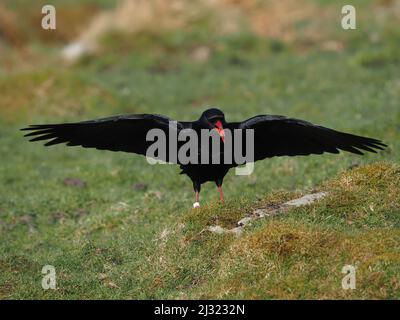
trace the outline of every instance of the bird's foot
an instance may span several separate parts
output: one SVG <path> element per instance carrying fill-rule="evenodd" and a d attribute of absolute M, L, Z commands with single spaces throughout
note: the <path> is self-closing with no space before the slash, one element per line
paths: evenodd
<path fill-rule="evenodd" d="M 195 208 L 199 208 L 200 207 L 200 203 L 199 202 L 195 202 L 193 205 L 194 210 Z"/>

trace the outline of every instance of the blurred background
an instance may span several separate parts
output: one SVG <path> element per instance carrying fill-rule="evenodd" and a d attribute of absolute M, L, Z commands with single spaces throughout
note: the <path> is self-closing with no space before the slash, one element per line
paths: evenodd
<path fill-rule="evenodd" d="M 185 214 L 193 201 L 191 182 L 174 166 L 149 166 L 141 156 L 58 146 L 48 149 L 26 141 L 19 129 L 30 124 L 78 121 L 126 113 L 160 113 L 179 120 L 195 120 L 207 106 L 217 106 L 225 112 L 227 121 L 243 120 L 258 114 L 279 114 L 303 119 L 340 130 L 381 139 L 390 146 L 385 152 L 359 157 L 347 154 L 273 159 L 256 164 L 256 172 L 248 177 L 227 176 L 224 186 L 227 199 L 244 198 L 250 201 L 260 200 L 270 191 L 312 190 L 316 185 L 347 168 L 378 161 L 398 162 L 400 142 L 400 0 L 283 0 L 34 0 L 0 0 L 0 218 L 1 252 L 15 268 L 26 268 L 25 280 L 20 283 L 10 274 L 1 274 L 7 281 L 0 291 L 0 296 L 27 297 L 42 295 L 42 291 L 28 287 L 31 267 L 47 256 L 84 269 L 87 262 L 85 241 L 108 241 L 117 229 L 135 250 L 123 253 L 131 258 L 130 268 L 148 253 L 142 243 L 149 242 L 162 226 Z M 357 30 L 342 30 L 342 5 L 353 4 L 357 14 Z M 56 7 L 56 30 L 41 29 L 42 5 L 51 4 Z M 217 196 L 213 186 L 206 186 L 202 190 L 203 201 L 214 202 Z M 145 282 L 139 284 L 132 282 L 130 289 L 134 296 L 140 295 Z M 84 286 L 78 298 L 89 289 Z"/>
<path fill-rule="evenodd" d="M 398 52 L 400 5 L 398 0 L 382 0 L 352 1 L 357 11 L 357 30 L 343 30 L 340 25 L 344 1 L 316 0 L 193 0 L 88 0 L 76 1 L 57 0 L 51 1 L 57 11 L 57 30 L 41 29 L 42 7 L 47 1 L 3 0 L 0 4 L 0 33 L 1 111 L 4 122 L 31 121 L 40 117 L 51 116 L 57 119 L 125 112 L 161 112 L 190 118 L 197 115 L 206 105 L 219 105 L 234 117 L 250 115 L 254 112 L 285 112 L 291 114 L 301 113 L 302 106 L 321 112 L 328 112 L 328 119 L 335 114 L 331 105 L 345 90 L 348 99 L 361 91 L 346 87 L 346 80 L 353 88 L 361 84 L 348 79 L 345 75 L 349 68 L 372 70 L 378 74 L 388 66 L 395 68 L 400 59 Z M 361 113 L 382 107 L 372 103 L 362 107 Z M 347 109 L 357 109 L 357 105 L 346 104 Z M 366 93 L 370 83 L 363 82 Z M 337 77 L 329 82 L 328 77 Z"/>

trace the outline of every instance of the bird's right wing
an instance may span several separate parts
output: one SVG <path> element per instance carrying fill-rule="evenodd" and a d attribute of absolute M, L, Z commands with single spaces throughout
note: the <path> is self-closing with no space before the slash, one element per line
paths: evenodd
<path fill-rule="evenodd" d="M 29 141 L 36 141 L 47 140 L 46 146 L 65 143 L 69 146 L 81 146 L 87 148 L 94 148 L 102 150 L 121 151 L 145 155 L 149 147 L 155 141 L 147 141 L 146 137 L 148 132 L 152 129 L 158 129 L 165 133 L 167 144 L 170 131 L 177 134 L 185 126 L 178 121 L 174 126 L 171 119 L 160 115 L 144 114 L 139 115 L 125 115 L 74 123 L 54 124 L 32 125 L 22 130 L 32 131 L 24 136 L 33 138 Z M 164 156 L 156 158 L 168 162 L 168 153 Z"/>
<path fill-rule="evenodd" d="M 332 153 L 337 153 L 341 150 L 363 155 L 362 151 L 376 152 L 375 149 L 382 149 L 387 146 L 379 140 L 346 133 L 313 124 L 309 122 L 297 119 L 289 118 L 282 116 L 260 115 L 236 124 L 236 127 L 240 129 L 254 129 L 254 160 L 260 160 L 266 158 L 277 156 L 291 156 L 317 154 L 321 154 L 325 152 Z"/>

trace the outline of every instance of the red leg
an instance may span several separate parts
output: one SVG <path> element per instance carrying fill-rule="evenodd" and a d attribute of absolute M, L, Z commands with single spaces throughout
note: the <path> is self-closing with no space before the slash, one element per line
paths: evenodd
<path fill-rule="evenodd" d="M 193 186 L 195 193 L 195 203 L 193 204 L 193 208 L 197 208 L 200 207 L 199 198 L 200 191 L 201 187 L 201 184 L 196 181 L 193 181 Z"/>
<path fill-rule="evenodd" d="M 217 186 L 220 196 L 220 201 L 223 202 L 224 202 L 224 197 L 223 193 L 222 186 Z"/>
<path fill-rule="evenodd" d="M 200 207 L 199 200 L 199 191 L 195 191 L 195 203 L 193 204 L 193 208 L 198 208 Z"/>

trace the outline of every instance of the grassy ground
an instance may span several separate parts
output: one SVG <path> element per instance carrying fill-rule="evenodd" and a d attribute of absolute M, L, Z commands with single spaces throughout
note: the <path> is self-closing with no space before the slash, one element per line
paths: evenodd
<path fill-rule="evenodd" d="M 334 19 L 331 37 L 341 49 L 332 50 L 318 43 L 264 39 L 250 32 L 211 36 L 206 22 L 185 32 L 179 30 L 161 34 L 143 33 L 139 35 L 114 34 L 103 37 L 101 52 L 72 66 L 64 66 L 57 58 L 57 42 L 43 42 L 39 36 L 28 49 L 20 50 L 7 43 L 1 48 L 0 87 L 0 298 L 82 299 L 92 298 L 400 298 L 400 168 L 398 164 L 400 153 L 400 73 L 398 20 L 375 21 L 369 14 L 370 6 L 365 3 L 360 11 L 358 31 L 342 31 Z M 72 121 L 123 113 L 160 113 L 182 120 L 195 120 L 206 106 L 217 106 L 224 110 L 228 121 L 244 119 L 257 114 L 281 114 L 304 119 L 341 130 L 382 139 L 390 146 L 385 152 L 361 157 L 345 154 L 273 159 L 256 164 L 254 173 L 246 178 L 228 174 L 224 184 L 227 201 L 221 206 L 214 185 L 205 185 L 201 194 L 204 208 L 192 211 L 193 196 L 191 182 L 173 166 L 151 166 L 140 156 L 57 146 L 49 149 L 25 141 L 18 129 L 31 123 Z M 329 191 L 327 198 L 311 206 L 295 209 L 282 216 L 255 221 L 239 239 L 229 235 L 218 235 L 201 231 L 209 225 L 231 226 L 258 205 L 279 203 L 316 189 Z M 357 289 L 348 291 L 341 290 L 342 268 L 345 264 L 357 265 Z M 43 290 L 41 268 L 47 264 L 55 266 L 57 274 L 57 290 Z M 204 61 L 196 61 L 196 49 L 207 47 L 211 55 Z M 319 1 L 323 7 L 340 12 L 340 6 L 330 1 Z"/>

